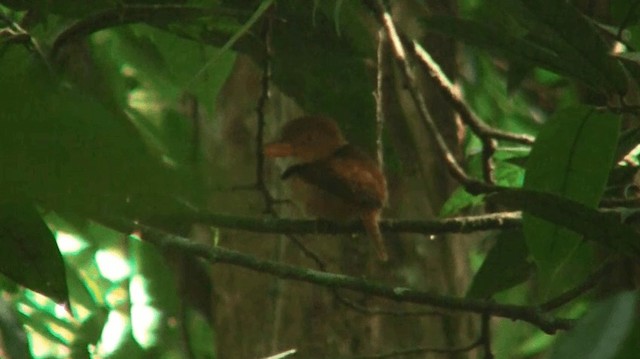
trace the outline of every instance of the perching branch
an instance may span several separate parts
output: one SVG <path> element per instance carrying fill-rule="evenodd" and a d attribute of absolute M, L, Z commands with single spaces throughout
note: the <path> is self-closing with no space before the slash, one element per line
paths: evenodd
<path fill-rule="evenodd" d="M 212 263 L 226 263 L 259 272 L 274 275 L 281 278 L 305 282 L 336 289 L 346 289 L 396 301 L 420 304 L 448 310 L 469 312 L 482 314 L 487 313 L 492 316 L 528 322 L 547 333 L 552 334 L 559 330 L 569 330 L 573 325 L 574 320 L 559 318 L 546 314 L 535 307 L 506 304 L 498 304 L 493 301 L 445 296 L 406 287 L 390 286 L 374 281 L 338 274 L 328 273 L 257 258 L 235 251 L 218 247 L 214 247 L 191 241 L 185 238 L 165 233 L 156 229 L 139 225 L 129 221 L 111 219 L 107 220 L 103 218 L 101 222 L 124 233 L 140 232 L 146 241 L 164 248 L 175 248 L 202 258 Z"/>
<path fill-rule="evenodd" d="M 301 234 L 315 234 L 364 233 L 364 229 L 360 221 L 340 222 L 325 220 L 309 220 L 251 217 L 242 217 L 220 214 L 206 213 L 202 212 L 189 217 L 179 219 L 189 223 L 199 223 L 222 228 L 250 231 L 260 233 Z M 452 218 L 429 220 L 402 220 L 388 219 L 380 221 L 381 232 L 392 233 L 414 233 L 430 235 L 449 233 L 469 233 L 478 231 L 521 228 L 521 212 L 503 212 L 498 213 Z"/>

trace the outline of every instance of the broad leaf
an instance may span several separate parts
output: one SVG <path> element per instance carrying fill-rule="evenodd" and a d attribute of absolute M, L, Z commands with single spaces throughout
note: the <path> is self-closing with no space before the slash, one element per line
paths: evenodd
<path fill-rule="evenodd" d="M 595 305 L 578 323 L 574 329 L 560 337 L 552 351 L 551 359 L 572 359 L 576 358 L 587 359 L 608 359 L 614 357 L 629 331 L 636 316 L 634 314 L 637 301 L 637 292 L 623 292 Z"/>
<path fill-rule="evenodd" d="M 142 348 L 149 349 L 153 347 L 162 347 L 173 335 L 165 330 L 162 323 L 170 317 L 176 315 L 177 309 L 177 286 L 172 279 L 173 275 L 170 271 L 165 260 L 156 247 L 131 236 L 129 240 L 130 258 L 130 264 L 132 268 L 132 274 L 129 285 L 131 308 L 131 323 L 133 337 Z"/>
<path fill-rule="evenodd" d="M 528 160 L 524 184 L 524 188 L 556 194 L 575 201 L 590 208 L 595 208 L 598 204 L 606 183 L 612 165 L 617 142 L 620 123 L 619 117 L 606 113 L 598 112 L 585 107 L 572 107 L 558 112 L 545 124 L 537 138 Z M 580 236 L 557 225 L 558 220 L 551 218 L 551 223 L 525 213 L 523 220 L 524 231 L 528 246 L 539 271 L 543 293 L 550 295 L 557 293 L 589 273 L 593 260 L 593 248 L 585 244 Z"/>
<path fill-rule="evenodd" d="M 18 320 L 16 310 L 11 303 L 4 298 L 0 298 L 0 334 L 3 339 L 3 345 L 4 353 L 8 358 L 15 359 L 32 359 L 29 348 L 29 345 L 23 324 Z"/>
<path fill-rule="evenodd" d="M 530 214 L 529 218 L 539 217 L 542 225 L 555 225 L 563 227 L 569 232 L 567 237 L 556 237 L 558 243 L 563 240 L 568 241 L 584 236 L 587 240 L 593 241 L 624 254 L 632 256 L 640 256 L 640 234 L 631 226 L 620 223 L 620 216 L 613 213 L 602 212 L 566 198 L 543 192 L 527 190 L 507 190 L 489 196 L 488 199 L 514 210 L 522 210 Z M 576 246 L 586 246 L 585 241 L 579 240 Z M 558 248 L 563 246 L 559 243 Z"/>
<path fill-rule="evenodd" d="M 527 16 L 536 20 L 529 23 L 528 28 L 532 37 L 539 43 L 546 42 L 548 47 L 555 52 L 572 68 L 575 75 L 584 74 L 589 83 L 599 88 L 624 94 L 627 90 L 627 77 L 621 64 L 610 55 L 610 47 L 604 41 L 595 25 L 584 15 L 579 12 L 570 2 L 560 1 L 521 1 L 516 2 L 506 0 L 502 2 L 511 4 L 518 3 L 529 11 Z"/>
<path fill-rule="evenodd" d="M 427 28 L 452 36 L 457 39 L 488 50 L 498 55 L 506 57 L 518 64 L 522 68 L 541 67 L 573 78 L 600 90 L 613 91 L 622 94 L 627 92 L 627 77 L 622 64 L 610 55 L 608 45 L 604 42 L 595 26 L 571 4 L 561 1 L 553 1 L 548 4 L 537 2 L 505 0 L 493 6 L 518 24 L 510 27 L 490 26 L 486 22 L 448 17 L 431 17 L 425 21 Z"/>
<path fill-rule="evenodd" d="M 527 280 L 532 272 L 532 264 L 527 260 L 528 252 L 523 234 L 520 230 L 511 230 L 498 233 L 496 242 L 487 255 L 482 265 L 474 277 L 469 289 L 467 293 L 467 297 L 478 298 L 487 298 L 498 292 L 508 289 Z"/>
<path fill-rule="evenodd" d="M 424 22 L 427 28 L 453 37 L 458 40 L 463 41 L 471 45 L 486 49 L 498 55 L 517 60 L 523 67 L 529 64 L 533 64 L 544 67 L 553 71 L 564 72 L 565 65 L 560 60 L 554 52 L 525 38 L 499 28 L 493 27 L 477 21 L 443 16 L 434 16 L 429 18 Z"/>
<path fill-rule="evenodd" d="M 463 187 L 459 187 L 453 192 L 443 206 L 440 211 L 439 216 L 443 218 L 457 214 L 464 209 L 470 207 L 480 205 L 484 202 L 484 195 L 473 195 L 465 191 Z"/>
<path fill-rule="evenodd" d="M 18 46 L 12 46 L 0 54 L 0 78 L 4 79 L 0 91 L 0 123 L 3 127 L 0 136 L 1 149 L 0 168 L 3 172 L 0 182 L 0 191 L 11 193 L 18 189 L 30 195 L 34 200 L 56 208 L 69 207 L 94 209 L 116 206 L 120 209 L 133 209 L 133 197 L 183 189 L 183 179 L 179 179 L 150 154 L 141 139 L 138 132 L 123 113 L 108 107 L 89 94 L 72 87 L 64 87 L 53 78 L 39 59 Z M 154 212 L 160 208 L 156 202 Z"/>
<path fill-rule="evenodd" d="M 0 272 L 21 285 L 47 296 L 60 303 L 69 303 L 64 263 L 53 235 L 42 219 L 36 208 L 25 198 L 9 200 L 5 197 L 0 203 Z"/>

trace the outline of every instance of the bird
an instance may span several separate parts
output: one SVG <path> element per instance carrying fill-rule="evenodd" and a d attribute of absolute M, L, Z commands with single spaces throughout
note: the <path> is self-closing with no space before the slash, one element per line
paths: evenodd
<path fill-rule="evenodd" d="M 368 235 L 372 240 L 379 259 L 384 262 L 389 259 L 379 225 L 382 210 L 388 198 L 386 179 L 379 165 L 364 152 L 348 142 L 335 121 L 329 118 L 320 116 L 304 116 L 289 121 L 282 127 L 280 136 L 276 141 L 266 144 L 262 150 L 266 158 L 292 158 L 292 164 L 281 174 L 281 179 L 290 182 L 293 201 L 301 204 L 306 214 L 318 218 L 337 220 L 360 219 Z"/>

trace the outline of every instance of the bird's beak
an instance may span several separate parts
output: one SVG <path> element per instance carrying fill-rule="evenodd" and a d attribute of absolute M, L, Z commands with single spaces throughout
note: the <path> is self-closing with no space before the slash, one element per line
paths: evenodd
<path fill-rule="evenodd" d="M 290 143 L 282 142 L 275 142 L 265 145 L 263 148 L 263 153 L 268 157 L 272 158 L 293 156 L 293 147 Z"/>

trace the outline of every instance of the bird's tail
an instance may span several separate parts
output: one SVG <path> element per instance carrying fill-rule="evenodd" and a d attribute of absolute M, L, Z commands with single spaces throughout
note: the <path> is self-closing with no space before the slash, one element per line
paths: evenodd
<path fill-rule="evenodd" d="M 370 239 L 372 240 L 379 259 L 385 262 L 389 259 L 386 249 L 382 235 L 379 226 L 380 210 L 375 210 L 363 214 L 361 218 L 366 231 Z"/>

